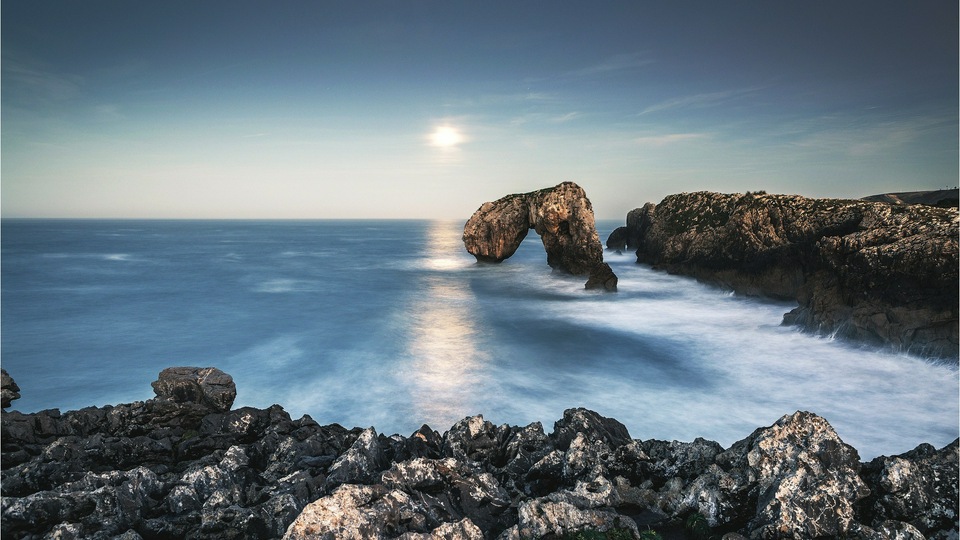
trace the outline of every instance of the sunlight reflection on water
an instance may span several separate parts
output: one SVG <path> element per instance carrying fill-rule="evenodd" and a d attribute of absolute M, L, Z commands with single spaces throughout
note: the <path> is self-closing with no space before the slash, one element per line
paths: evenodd
<path fill-rule="evenodd" d="M 460 285 L 455 277 L 442 275 L 442 271 L 463 267 L 462 260 L 449 258 L 456 244 L 459 222 L 433 222 L 427 232 L 428 236 L 426 259 L 426 267 L 440 272 L 425 279 L 425 287 L 412 310 L 408 350 L 411 364 L 407 374 L 411 396 L 418 410 L 424 411 L 426 417 L 440 419 L 452 423 L 460 419 L 465 408 L 469 408 L 463 388 L 469 384 L 476 384 L 484 378 L 482 365 L 486 363 L 476 344 L 477 329 L 470 308 L 473 298 L 472 292 Z"/>

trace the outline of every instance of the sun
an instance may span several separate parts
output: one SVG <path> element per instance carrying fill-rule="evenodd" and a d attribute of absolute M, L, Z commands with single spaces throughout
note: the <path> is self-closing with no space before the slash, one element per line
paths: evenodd
<path fill-rule="evenodd" d="M 454 147 L 463 141 L 463 137 L 457 129 L 449 126 L 439 126 L 430 136 L 431 145 L 439 147 L 446 148 Z"/>

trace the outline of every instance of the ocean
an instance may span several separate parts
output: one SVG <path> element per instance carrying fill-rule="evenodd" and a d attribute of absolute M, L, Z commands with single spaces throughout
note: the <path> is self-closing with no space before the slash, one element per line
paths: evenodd
<path fill-rule="evenodd" d="M 739 297 L 722 290 L 636 264 L 633 254 L 604 253 L 619 278 L 619 293 L 586 291 L 583 278 L 552 274 L 538 237 L 532 231 L 515 256 L 499 265 L 477 264 L 460 242 L 464 222 L 347 220 L 323 221 L 3 220 L 1 228 L 0 364 L 16 379 L 23 397 L 10 407 L 27 413 L 52 407 L 64 410 L 149 399 L 159 371 L 168 366 L 215 366 L 232 375 L 239 391 L 234 407 L 280 404 L 295 418 L 307 413 L 317 421 L 408 435 L 425 423 L 442 432 L 458 420 L 476 413 L 497 424 L 523 425 L 540 420 L 548 433 L 565 408 L 586 407 L 625 423 L 633 438 L 689 441 L 701 436 L 728 445 L 796 410 L 809 410 L 826 418 L 863 459 L 906 451 L 925 441 L 941 448 L 958 437 L 960 414 L 957 361 L 937 361 L 860 346 L 779 325 L 783 313 L 794 307 L 787 303 Z M 598 221 L 601 240 L 622 223 Z"/>

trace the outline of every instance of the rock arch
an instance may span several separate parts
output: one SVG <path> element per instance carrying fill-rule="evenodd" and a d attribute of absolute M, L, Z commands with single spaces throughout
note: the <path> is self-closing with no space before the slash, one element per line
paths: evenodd
<path fill-rule="evenodd" d="M 481 262 L 499 263 L 513 255 L 530 230 L 534 229 L 540 237 L 547 255 L 547 263 L 553 270 L 577 275 L 588 275 L 587 288 L 602 288 L 616 291 L 617 277 L 603 260 L 602 248 L 596 228 L 592 205 L 581 187 L 574 182 L 564 182 L 554 187 L 521 194 L 511 194 L 492 202 L 485 202 L 465 224 L 463 239 L 466 249 Z"/>

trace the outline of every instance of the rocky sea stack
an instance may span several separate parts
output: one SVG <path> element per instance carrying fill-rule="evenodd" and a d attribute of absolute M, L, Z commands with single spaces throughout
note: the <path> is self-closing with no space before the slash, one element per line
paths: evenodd
<path fill-rule="evenodd" d="M 820 199 L 760 193 L 734 194 L 698 192 L 670 195 L 658 204 L 649 204 L 628 214 L 627 225 L 608 239 L 608 248 L 636 248 L 638 262 L 728 287 L 740 293 L 796 300 L 800 306 L 785 315 L 783 322 L 826 334 L 833 334 L 930 356 L 956 358 L 958 351 L 958 209 L 857 200 Z"/>
<path fill-rule="evenodd" d="M 596 228 L 592 206 L 583 189 L 573 182 L 564 182 L 554 187 L 527 193 L 508 195 L 492 202 L 485 202 L 465 224 L 463 238 L 466 249 L 480 262 L 499 263 L 513 255 L 530 229 L 534 229 L 541 239 L 547 254 L 547 264 L 555 270 L 572 274 L 589 276 L 586 287 L 616 291 L 617 277 L 603 259 L 603 250 Z"/>
<path fill-rule="evenodd" d="M 565 538 L 672 538 L 839 538 L 882 539 L 957 538 L 958 440 L 938 451 L 926 443 L 905 454 L 862 463 L 856 450 L 843 442 L 825 419 L 808 412 L 795 412 L 727 447 L 703 439 L 687 442 L 633 439 L 622 423 L 585 409 L 567 409 L 548 435 L 539 422 L 523 427 L 493 424 L 480 416 L 466 417 L 442 434 L 425 425 L 410 436 L 386 436 L 374 430 L 318 424 L 307 415 L 295 421 L 280 407 L 231 409 L 236 389 L 230 376 L 214 368 L 170 368 L 153 385 L 158 397 L 147 401 L 67 412 L 2 412 L 2 537 L 7 538 L 181 539 L 190 538 L 502 539 Z M 5 374 L 5 389 L 16 383 Z"/>

